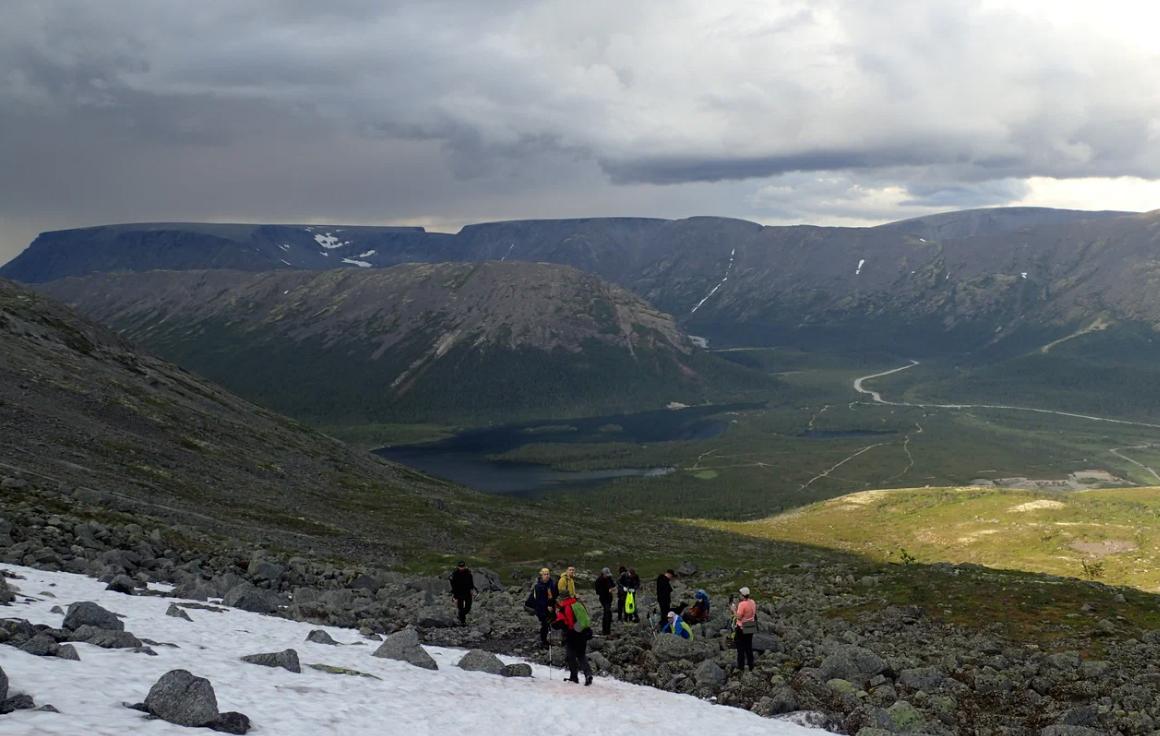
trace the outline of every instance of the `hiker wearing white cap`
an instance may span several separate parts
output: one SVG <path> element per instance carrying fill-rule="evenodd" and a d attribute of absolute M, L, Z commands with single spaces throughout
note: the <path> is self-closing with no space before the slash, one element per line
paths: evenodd
<path fill-rule="evenodd" d="M 734 626 L 737 655 L 737 665 L 739 670 L 744 670 L 747 663 L 751 672 L 754 668 L 753 635 L 757 628 L 756 605 L 750 596 L 750 589 L 744 586 L 739 589 L 741 600 L 731 604 L 734 620 Z"/>
<path fill-rule="evenodd" d="M 595 581 L 594 586 L 602 607 L 602 635 L 607 636 L 611 634 L 613 591 L 617 587 L 609 567 L 604 567 L 600 575 Z"/>

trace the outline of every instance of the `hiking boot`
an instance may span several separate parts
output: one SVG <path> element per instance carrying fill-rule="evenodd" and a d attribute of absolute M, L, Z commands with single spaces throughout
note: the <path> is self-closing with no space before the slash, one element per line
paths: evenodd
<path fill-rule="evenodd" d="M 574 676 L 570 677 L 565 679 L 566 682 L 576 683 L 580 683 L 578 677 Z"/>
<path fill-rule="evenodd" d="M 593 676 L 591 675 L 586 675 L 584 685 L 587 686 L 591 686 L 593 681 Z"/>

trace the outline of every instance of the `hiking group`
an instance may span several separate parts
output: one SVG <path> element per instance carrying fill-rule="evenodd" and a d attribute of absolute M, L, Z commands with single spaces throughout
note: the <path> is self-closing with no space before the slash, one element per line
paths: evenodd
<path fill-rule="evenodd" d="M 584 675 L 584 685 L 592 685 L 593 677 L 587 656 L 588 641 L 594 637 L 592 616 L 578 594 L 575 566 L 570 566 L 556 579 L 548 567 L 541 568 L 525 602 L 526 611 L 535 615 L 539 623 L 539 645 L 550 650 L 552 630 L 558 631 L 565 650 L 565 661 L 569 674 L 567 681 L 578 683 L 580 672 Z M 712 616 L 710 597 L 703 589 L 695 590 L 692 605 L 682 603 L 673 607 L 673 581 L 679 576 L 670 569 L 658 574 L 655 585 L 656 606 L 652 630 L 659 636 L 675 636 L 685 639 L 694 639 L 694 626 L 700 626 L 702 636 Z M 603 636 L 612 636 L 614 603 L 616 621 L 626 624 L 640 624 L 641 579 L 634 568 L 621 566 L 615 579 L 609 567 L 603 568 L 592 585 L 600 606 L 600 629 Z M 730 596 L 731 618 L 728 631 L 728 643 L 737 649 L 737 669 L 754 668 L 753 636 L 757 626 L 757 609 L 747 586 L 738 590 L 741 598 L 735 603 Z M 449 578 L 460 624 L 464 626 L 477 591 L 472 573 L 461 560 Z"/>

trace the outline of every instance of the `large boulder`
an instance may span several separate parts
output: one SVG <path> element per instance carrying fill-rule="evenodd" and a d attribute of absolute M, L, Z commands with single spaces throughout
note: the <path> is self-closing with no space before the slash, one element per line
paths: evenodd
<path fill-rule="evenodd" d="M 135 648 L 142 647 L 143 643 L 131 633 L 123 631 L 99 628 L 89 625 L 83 625 L 71 634 L 70 640 L 74 642 L 83 642 L 106 649 L 127 648 Z"/>
<path fill-rule="evenodd" d="M 532 677 L 533 673 L 531 666 L 526 663 L 515 663 L 504 666 L 500 674 L 505 677 Z"/>
<path fill-rule="evenodd" d="M 134 580 L 126 574 L 117 574 L 107 585 L 106 590 L 129 595 L 133 595 L 135 591 L 136 587 Z"/>
<path fill-rule="evenodd" d="M 414 629 L 407 628 L 388 637 L 373 654 L 373 656 L 407 662 L 415 666 L 436 671 L 438 667 L 434 659 L 420 646 L 417 633 Z"/>
<path fill-rule="evenodd" d="M 207 679 L 195 676 L 186 670 L 171 670 L 161 677 L 151 688 L 145 702 L 145 706 L 149 713 L 177 725 L 195 727 L 209 725 L 218 719 L 219 713 L 215 694 L 212 685 Z"/>
<path fill-rule="evenodd" d="M 247 611 L 264 614 L 271 614 L 277 612 L 279 599 L 269 591 L 259 589 L 247 582 L 241 582 L 231 588 L 223 598 L 223 604 Z"/>
<path fill-rule="evenodd" d="M 65 630 L 76 630 L 84 626 L 115 631 L 124 631 L 124 625 L 117 615 L 92 602 L 77 602 L 69 605 L 62 625 Z"/>
<path fill-rule="evenodd" d="M 338 646 L 340 643 L 335 640 L 324 630 L 319 629 L 310 631 L 306 637 L 306 641 L 331 646 Z"/>
<path fill-rule="evenodd" d="M 15 599 L 15 595 L 8 585 L 6 580 L 2 577 L 0 577 L 0 605 L 10 605 Z"/>
<path fill-rule="evenodd" d="M 698 685 L 710 687 L 720 687 L 724 685 L 726 681 L 726 673 L 717 663 L 711 660 L 705 660 L 694 670 L 694 679 Z"/>
<path fill-rule="evenodd" d="M 823 682 L 836 678 L 850 681 L 862 687 L 872 678 L 889 670 L 887 662 L 872 651 L 853 645 L 840 645 L 824 659 L 820 667 L 818 676 Z"/>
<path fill-rule="evenodd" d="M 656 637 L 652 647 L 653 654 L 659 661 L 668 661 L 686 659 L 698 659 L 702 655 L 700 648 L 691 640 L 670 634 L 661 634 Z"/>
<path fill-rule="evenodd" d="M 293 649 L 287 649 L 280 652 L 270 653 L 261 653 L 243 656 L 242 661 L 253 664 L 269 667 L 279 667 L 295 673 L 301 673 L 301 668 L 297 652 Z"/>
<path fill-rule="evenodd" d="M 477 589 L 481 592 L 502 592 L 506 589 L 499 574 L 487 568 L 474 568 L 473 575 Z"/>
<path fill-rule="evenodd" d="M 275 583 L 279 582 L 285 572 L 285 568 L 281 565 L 259 557 L 255 557 L 250 563 L 247 570 L 247 574 L 254 582 L 259 584 L 266 583 Z"/>
<path fill-rule="evenodd" d="M 479 649 L 471 649 L 456 665 L 461 669 L 468 671 L 483 672 L 498 675 L 503 673 L 504 665 L 494 653 Z"/>
<path fill-rule="evenodd" d="M 423 628 L 450 628 L 458 626 L 458 620 L 454 614 L 446 607 L 434 606 L 426 606 L 420 609 L 415 618 L 416 625 Z"/>

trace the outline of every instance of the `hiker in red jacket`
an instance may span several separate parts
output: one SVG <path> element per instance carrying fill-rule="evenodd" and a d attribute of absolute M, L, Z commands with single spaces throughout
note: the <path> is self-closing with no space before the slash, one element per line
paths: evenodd
<path fill-rule="evenodd" d="M 578 683 L 578 670 L 583 670 L 585 677 L 585 686 L 590 686 L 594 680 L 586 654 L 588 640 L 593 636 L 588 613 L 583 604 L 573 597 L 561 599 L 558 603 L 556 620 L 552 627 L 561 630 L 565 649 L 565 660 L 571 674 L 566 681 Z"/>

